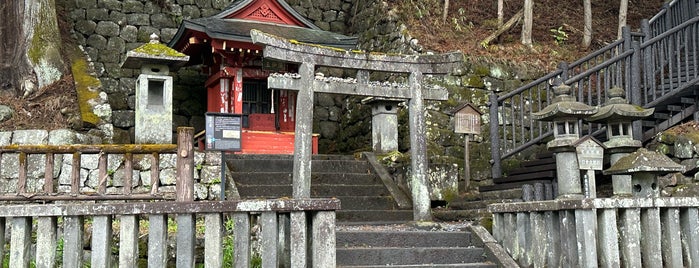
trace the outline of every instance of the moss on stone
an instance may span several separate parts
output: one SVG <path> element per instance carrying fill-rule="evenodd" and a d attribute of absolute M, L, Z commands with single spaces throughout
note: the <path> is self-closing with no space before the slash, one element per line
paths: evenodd
<path fill-rule="evenodd" d="M 159 43 L 147 43 L 133 50 L 134 52 L 146 54 L 156 56 L 181 57 L 185 57 L 188 56 L 171 48 L 163 44 Z"/>
<path fill-rule="evenodd" d="M 102 85 L 97 78 L 90 75 L 87 61 L 81 57 L 72 61 L 71 69 L 75 83 L 80 111 L 83 122 L 85 122 L 96 125 L 99 121 L 98 116 L 93 113 L 92 108 L 89 101 L 98 97 L 99 93 L 93 89 Z"/>
<path fill-rule="evenodd" d="M 42 58 L 56 58 L 60 59 L 60 38 L 58 29 L 56 23 L 50 23 L 56 21 L 56 14 L 48 7 L 47 3 L 41 3 L 37 20 L 39 21 L 35 25 L 31 43 L 28 52 L 28 57 L 32 63 L 37 64 L 41 61 Z M 52 53 L 57 53 L 57 55 L 49 55 Z"/>

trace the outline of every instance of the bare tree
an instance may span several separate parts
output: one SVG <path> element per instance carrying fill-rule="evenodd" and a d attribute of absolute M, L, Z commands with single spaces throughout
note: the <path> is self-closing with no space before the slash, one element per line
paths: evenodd
<path fill-rule="evenodd" d="M 442 22 L 445 23 L 447 23 L 446 22 L 448 15 L 449 4 L 449 0 L 444 0 L 444 4 L 443 15 Z"/>
<path fill-rule="evenodd" d="M 498 28 L 502 27 L 504 22 L 504 0 L 498 0 L 497 5 L 497 13 L 498 19 L 497 17 Z"/>
<path fill-rule="evenodd" d="M 622 28 L 627 25 L 626 24 L 627 17 L 628 11 L 628 0 L 620 0 L 619 15 L 618 35 L 617 38 L 620 39 L 622 38 Z"/>
<path fill-rule="evenodd" d="M 592 19 L 591 0 L 583 0 L 584 14 L 584 29 L 583 33 L 582 46 L 583 48 L 587 48 L 590 46 L 592 37 Z"/>
<path fill-rule="evenodd" d="M 524 17 L 522 29 L 521 43 L 526 46 L 532 47 L 532 40 L 531 35 L 532 37 L 533 14 L 533 7 L 534 5 L 533 0 L 524 0 L 523 17 Z"/>
<path fill-rule="evenodd" d="M 22 1 L 0 1 L 0 36 L 4 39 L 0 43 L 0 90 L 12 90 L 17 94 L 26 96 L 35 90 L 48 85 L 60 79 L 66 71 L 61 54 L 61 38 L 59 33 L 54 0 L 26 0 Z"/>

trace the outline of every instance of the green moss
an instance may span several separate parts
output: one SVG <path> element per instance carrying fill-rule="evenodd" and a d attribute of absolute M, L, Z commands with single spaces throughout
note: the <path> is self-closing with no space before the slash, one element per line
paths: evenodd
<path fill-rule="evenodd" d="M 490 70 L 488 66 L 480 65 L 476 66 L 474 66 L 473 71 L 475 75 L 480 76 L 489 76 L 490 74 Z"/>
<path fill-rule="evenodd" d="M 458 196 L 458 192 L 451 188 L 446 188 L 441 191 L 441 195 L 443 199 L 443 200 L 447 202 L 447 204 L 453 202 Z"/>
<path fill-rule="evenodd" d="M 83 122 L 91 123 L 96 125 L 99 121 L 99 118 L 92 111 L 92 107 L 89 103 L 89 100 L 97 98 L 99 93 L 91 89 L 101 85 L 100 81 L 96 78 L 90 75 L 87 60 L 80 58 L 72 61 L 71 69 L 75 83 L 79 106 Z"/>
<path fill-rule="evenodd" d="M 465 77 L 462 81 L 462 82 L 466 87 L 479 88 L 484 88 L 485 86 L 483 81 L 481 78 L 481 76 L 475 75 L 470 75 L 472 76 Z"/>
<path fill-rule="evenodd" d="M 186 57 L 186 55 L 171 48 L 163 44 L 159 43 L 147 43 L 133 50 L 135 52 L 140 53 L 157 56 L 180 57 Z"/>
<path fill-rule="evenodd" d="M 28 57 L 31 62 L 35 64 L 38 64 L 42 58 L 54 57 L 46 54 L 53 53 L 59 53 L 59 49 L 55 48 L 60 45 L 60 38 L 56 23 L 50 23 L 56 21 L 56 16 L 52 9 L 48 7 L 47 3 L 41 3 L 41 7 L 39 11 L 38 21 L 35 25 L 34 31 L 28 53 Z M 60 58 L 60 55 L 54 55 L 59 58 Z"/>

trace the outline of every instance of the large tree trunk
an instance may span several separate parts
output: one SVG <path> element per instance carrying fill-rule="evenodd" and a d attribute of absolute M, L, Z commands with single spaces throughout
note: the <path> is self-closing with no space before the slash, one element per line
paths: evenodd
<path fill-rule="evenodd" d="M 583 48 L 587 48 L 590 46 L 592 37 L 592 17 L 591 4 L 591 0 L 583 0 L 584 10 L 584 27 L 582 43 Z"/>
<path fill-rule="evenodd" d="M 61 56 L 61 38 L 57 21 L 56 8 L 54 0 L 14 0 L 0 2 L 0 34 L 3 38 L 0 44 L 0 90 L 12 90 L 17 93 L 27 96 L 37 89 L 47 86 L 60 79 L 65 72 L 66 68 Z"/>
<path fill-rule="evenodd" d="M 521 43 L 526 46 L 531 47 L 532 45 L 532 40 L 531 35 L 532 37 L 533 14 L 533 7 L 534 5 L 533 0 L 525 0 L 524 3 L 524 9 L 523 7 L 524 12 L 523 14 L 524 20 L 522 28 Z"/>

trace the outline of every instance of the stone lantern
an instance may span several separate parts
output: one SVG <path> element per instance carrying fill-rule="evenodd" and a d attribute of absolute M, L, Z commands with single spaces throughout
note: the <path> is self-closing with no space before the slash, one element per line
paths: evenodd
<path fill-rule="evenodd" d="M 582 198 L 581 178 L 576 151 L 574 145 L 580 137 L 580 131 L 578 121 L 597 112 L 597 108 L 585 104 L 577 101 L 571 94 L 571 87 L 562 83 L 553 88 L 555 96 L 551 104 L 547 106 L 538 112 L 532 113 L 532 117 L 537 120 L 553 122 L 554 128 L 554 139 L 547 143 L 547 148 L 555 154 L 558 186 L 558 194 L 557 198 L 561 199 L 570 198 Z"/>
<path fill-rule="evenodd" d="M 659 189 L 657 181 L 657 175 L 660 175 L 673 172 L 685 172 L 685 167 L 672 161 L 669 157 L 660 153 L 648 150 L 644 148 L 641 148 L 636 151 L 621 158 L 608 169 L 602 172 L 606 175 L 630 175 L 632 178 L 631 182 L 632 186 L 632 196 L 638 198 L 646 198 L 659 196 Z"/>
<path fill-rule="evenodd" d="M 398 150 L 398 119 L 397 115 L 398 109 L 398 103 L 405 101 L 401 99 L 374 97 L 368 97 L 360 101 L 364 104 L 370 104 L 372 108 L 372 137 L 373 151 L 379 153 L 385 153 Z"/>
<path fill-rule="evenodd" d="M 586 119 L 589 122 L 602 123 L 606 124 L 608 141 L 604 143 L 610 156 L 610 163 L 613 165 L 621 158 L 641 147 L 641 141 L 633 139 L 634 135 L 632 128 L 632 122 L 649 116 L 654 112 L 653 108 L 649 109 L 645 109 L 639 106 L 630 104 L 625 98 L 625 91 L 619 87 L 613 87 L 606 92 L 609 98 L 603 106 L 599 108 L 598 112 Z M 612 175 L 613 192 L 615 196 L 630 196 L 632 193 L 630 175 Z"/>
<path fill-rule="evenodd" d="M 141 73 L 138 77 L 136 87 L 135 132 L 135 143 L 173 143 L 172 118 L 172 103 L 173 79 L 169 74 L 170 70 L 175 70 L 189 61 L 189 56 L 183 54 L 160 43 L 157 35 L 152 34 L 150 42 L 127 52 L 125 61 L 121 68 L 141 69 Z"/>

